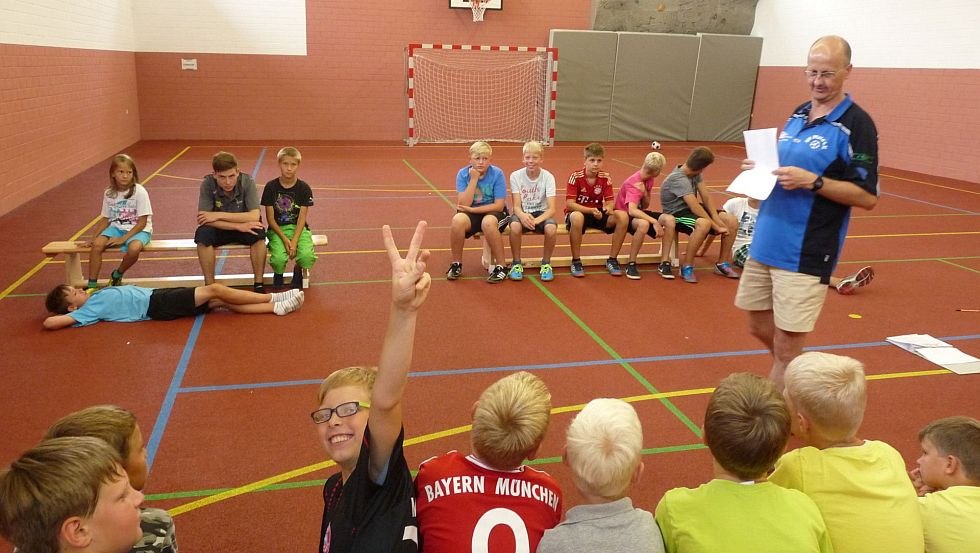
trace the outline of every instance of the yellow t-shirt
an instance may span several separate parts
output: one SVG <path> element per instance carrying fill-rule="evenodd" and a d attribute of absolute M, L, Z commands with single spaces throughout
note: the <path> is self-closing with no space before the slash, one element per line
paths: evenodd
<path fill-rule="evenodd" d="M 823 450 L 808 446 L 788 452 L 779 459 L 769 480 L 779 485 L 804 492 L 816 503 L 826 523 L 836 553 L 921 553 L 924 547 L 922 523 L 915 491 L 905 470 L 904 461 L 896 450 L 884 442 L 867 440 L 861 446 L 828 448 Z"/>
<path fill-rule="evenodd" d="M 980 486 L 954 486 L 942 491 L 933 492 L 918 498 L 925 536 L 925 553 L 980 553 Z"/>

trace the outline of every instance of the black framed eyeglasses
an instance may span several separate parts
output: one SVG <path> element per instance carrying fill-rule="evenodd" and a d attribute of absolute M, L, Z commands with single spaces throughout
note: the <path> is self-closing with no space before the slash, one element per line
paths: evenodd
<path fill-rule="evenodd" d="M 322 424 L 328 422 L 332 417 L 335 412 L 341 418 L 349 417 L 359 412 L 361 408 L 370 408 L 370 404 L 365 402 L 353 401 L 340 404 L 332 408 L 321 408 L 310 413 L 312 420 L 317 424 Z"/>

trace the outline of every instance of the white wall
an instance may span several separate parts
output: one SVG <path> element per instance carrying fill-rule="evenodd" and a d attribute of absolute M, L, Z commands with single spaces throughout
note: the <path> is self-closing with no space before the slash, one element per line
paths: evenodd
<path fill-rule="evenodd" d="M 306 5 L 304 0 L 152 0 L 0 0 L 0 43 L 118 51 L 306 55 Z"/>
<path fill-rule="evenodd" d="M 761 66 L 803 66 L 810 44 L 822 35 L 835 34 L 844 37 L 852 45 L 854 66 L 863 67 L 898 68 L 945 68 L 968 69 L 980 68 L 980 3 L 976 0 L 818 0 L 760 0 L 757 7 L 755 25 L 751 35 L 764 37 Z"/>
<path fill-rule="evenodd" d="M 48 0 L 0 0 L 0 43 L 26 45 L 122 51 L 134 51 L 136 47 L 131 0 L 88 0 L 80 1 Z"/>

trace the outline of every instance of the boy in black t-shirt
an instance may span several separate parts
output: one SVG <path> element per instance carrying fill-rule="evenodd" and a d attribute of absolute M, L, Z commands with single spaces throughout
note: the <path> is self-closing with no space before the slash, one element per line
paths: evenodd
<path fill-rule="evenodd" d="M 383 227 L 384 240 L 392 268 L 392 300 L 388 327 L 377 368 L 350 367 L 336 371 L 324 380 L 318 394 L 318 408 L 311 414 L 324 450 L 342 470 L 327 480 L 323 488 L 324 506 L 318 551 L 325 553 L 350 552 L 380 553 L 390 551 L 413 552 L 418 550 L 412 479 L 402 450 L 404 438 L 401 401 L 412 357 L 417 311 L 428 295 L 431 278 L 425 271 L 429 252 L 420 248 L 426 225 L 424 221 L 418 224 L 405 258 L 400 256 L 388 226 Z"/>
<path fill-rule="evenodd" d="M 277 155 L 281 176 L 268 182 L 263 190 L 261 205 L 265 207 L 268 228 L 266 235 L 268 239 L 269 263 L 274 271 L 273 285 L 279 287 L 284 285 L 283 273 L 289 259 L 295 259 L 295 264 L 291 284 L 292 288 L 302 288 L 304 272 L 309 270 L 316 260 L 312 235 L 307 224 L 308 208 L 314 204 L 311 186 L 296 177 L 302 155 L 295 147 L 283 147 Z"/>

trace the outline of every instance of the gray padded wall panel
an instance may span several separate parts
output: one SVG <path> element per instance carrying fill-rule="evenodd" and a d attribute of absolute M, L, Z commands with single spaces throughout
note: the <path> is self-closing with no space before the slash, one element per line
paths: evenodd
<path fill-rule="evenodd" d="M 612 103 L 612 95 L 618 37 L 614 32 L 579 31 L 569 30 L 550 30 L 549 46 L 558 48 L 559 58 L 555 135 L 556 140 L 575 141 L 603 141 L 609 138 L 610 107 Z"/>
<path fill-rule="evenodd" d="M 675 35 L 651 33 L 625 33 L 620 33 L 612 102 L 610 112 L 609 140 L 659 140 L 682 141 L 687 139 L 691 106 L 691 93 L 694 85 L 699 45 L 698 37 L 691 35 Z M 560 60 L 564 63 L 564 53 L 560 51 Z M 565 70 L 562 64 L 559 75 Z"/>
<path fill-rule="evenodd" d="M 749 125 L 763 38 L 731 35 L 700 34 L 701 44 L 691 108 L 690 123 L 686 139 L 693 141 L 742 141 L 742 133 Z"/>

